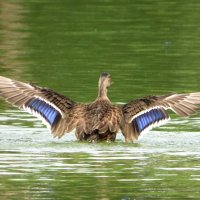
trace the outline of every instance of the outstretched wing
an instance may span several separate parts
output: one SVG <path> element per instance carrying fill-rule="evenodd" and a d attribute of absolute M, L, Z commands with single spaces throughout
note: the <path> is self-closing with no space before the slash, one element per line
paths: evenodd
<path fill-rule="evenodd" d="M 122 107 L 123 113 L 124 113 L 125 123 L 124 135 L 129 139 L 126 140 L 130 140 L 137 139 L 143 133 L 152 128 L 161 125 L 170 119 L 166 110 L 170 109 L 178 115 L 181 116 L 188 116 L 194 113 L 199 109 L 200 99 L 200 93 L 188 93 L 186 94 L 176 94 L 161 96 L 149 96 L 139 99 L 133 100 Z"/>
<path fill-rule="evenodd" d="M 10 103 L 33 114 L 42 120 L 43 122 L 54 135 L 60 137 L 66 132 L 67 132 L 66 127 L 66 122 L 70 120 L 68 119 L 75 104 L 72 100 L 50 89 L 46 88 L 42 88 L 35 85 L 24 83 L 0 76 L 0 96 Z"/>

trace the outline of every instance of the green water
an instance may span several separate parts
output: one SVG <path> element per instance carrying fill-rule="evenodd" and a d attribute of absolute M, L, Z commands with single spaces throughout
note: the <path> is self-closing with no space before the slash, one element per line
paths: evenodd
<path fill-rule="evenodd" d="M 167 0 L 154 1 L 150 0 L 52 0 L 0 0 L 0 75 L 6 76 L 23 81 L 33 82 L 41 86 L 49 87 L 68 96 L 78 102 L 90 102 L 97 96 L 97 83 L 100 72 L 105 71 L 110 73 L 114 82 L 109 91 L 109 97 L 114 102 L 126 102 L 132 99 L 152 94 L 156 95 L 174 92 L 189 92 L 200 91 L 200 2 L 193 0 L 189 1 Z M 1 99 L 0 104 L 0 199 L 46 199 L 95 199 L 108 200 L 112 199 L 129 200 L 154 199 L 200 199 L 200 113 L 190 118 L 178 118 L 172 114 L 173 120 L 166 125 L 151 131 L 135 144 L 125 144 L 123 137 L 119 134 L 115 143 L 109 144 L 92 144 L 76 142 L 73 131 L 59 140 L 52 137 L 44 126 L 35 118 L 7 104 Z"/>

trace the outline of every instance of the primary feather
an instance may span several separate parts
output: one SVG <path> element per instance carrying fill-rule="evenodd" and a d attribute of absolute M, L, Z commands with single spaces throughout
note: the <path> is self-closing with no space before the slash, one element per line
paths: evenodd
<path fill-rule="evenodd" d="M 139 99 L 135 99 L 124 105 L 118 105 L 112 104 L 107 95 L 107 90 L 111 83 L 111 79 L 109 74 L 104 72 L 100 75 L 98 95 L 95 101 L 89 104 L 85 104 L 77 103 L 65 96 L 47 88 L 42 88 L 35 85 L 21 82 L 0 76 L 0 96 L 10 103 L 31 113 L 41 119 L 55 137 L 61 137 L 66 133 L 71 132 L 74 128 L 77 139 L 91 141 L 114 141 L 118 132 L 122 132 L 126 141 L 133 141 L 137 139 L 150 129 L 161 125 L 165 123 L 170 119 L 166 110 L 170 109 L 178 115 L 181 116 L 188 116 L 199 110 L 200 98 L 200 92 L 195 93 L 177 94 L 172 94 L 161 96 L 149 96 Z"/>

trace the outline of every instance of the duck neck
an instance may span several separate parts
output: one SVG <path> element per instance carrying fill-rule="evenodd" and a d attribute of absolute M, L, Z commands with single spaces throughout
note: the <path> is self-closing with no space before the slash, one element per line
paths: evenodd
<path fill-rule="evenodd" d="M 99 84 L 98 98 L 103 99 L 108 99 L 107 94 L 107 87 L 102 83 Z"/>

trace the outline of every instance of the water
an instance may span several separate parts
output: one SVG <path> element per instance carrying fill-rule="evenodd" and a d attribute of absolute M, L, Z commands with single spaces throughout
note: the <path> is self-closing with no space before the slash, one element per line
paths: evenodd
<path fill-rule="evenodd" d="M 109 92 L 110 99 L 114 102 L 127 102 L 132 99 L 151 94 L 164 94 L 174 92 L 180 92 L 200 91 L 200 42 L 199 38 L 200 32 L 199 23 L 200 3 L 193 1 L 172 1 L 164 0 L 160 1 L 142 0 L 102 0 L 52 1 L 42 0 L 26 1 L 22 0 L 10 1 L 0 0 L 0 74 L 19 80 L 33 82 L 39 85 L 49 87 L 68 96 L 77 102 L 91 102 L 97 95 L 97 82 L 100 72 L 107 71 L 111 73 L 114 83 Z M 115 143 L 90 144 L 77 142 L 73 132 L 58 140 L 53 138 L 39 121 L 28 114 L 0 101 L 0 199 L 100 199 L 104 200 L 115 199 L 125 200 L 142 199 L 199 199 L 200 175 L 200 113 L 190 118 L 178 118 L 172 113 L 173 120 L 166 125 L 151 131 L 135 144 L 125 144 L 123 136 L 119 134 Z"/>

